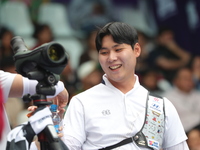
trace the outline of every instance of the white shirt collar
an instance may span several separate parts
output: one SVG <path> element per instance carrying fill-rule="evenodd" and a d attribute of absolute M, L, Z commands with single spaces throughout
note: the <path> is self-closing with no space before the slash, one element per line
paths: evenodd
<path fill-rule="evenodd" d="M 103 83 L 107 86 L 113 88 L 117 88 L 113 86 L 110 82 L 106 76 L 106 74 L 104 74 L 103 77 Z M 136 79 L 134 86 L 132 90 L 140 86 L 139 80 L 137 75 L 135 74 L 133 75 L 137 78 Z"/>

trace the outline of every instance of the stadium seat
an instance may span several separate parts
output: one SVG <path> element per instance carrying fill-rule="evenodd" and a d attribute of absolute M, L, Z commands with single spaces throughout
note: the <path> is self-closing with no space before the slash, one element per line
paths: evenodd
<path fill-rule="evenodd" d="M 9 1 L 2 3 L 0 6 L 0 25 L 3 26 L 7 27 L 14 32 L 15 35 L 17 35 L 25 37 L 29 37 L 32 35 L 34 28 L 34 27 L 31 20 L 28 9 L 27 5 L 23 2 L 19 1 Z"/>
<path fill-rule="evenodd" d="M 52 28 L 54 36 L 58 38 L 65 37 L 73 36 L 73 29 L 72 29 L 68 20 L 67 8 L 62 4 L 54 2 L 50 2 L 48 3 L 44 3 L 41 5 L 40 5 L 38 13 L 38 23 L 42 23 L 47 24 Z"/>

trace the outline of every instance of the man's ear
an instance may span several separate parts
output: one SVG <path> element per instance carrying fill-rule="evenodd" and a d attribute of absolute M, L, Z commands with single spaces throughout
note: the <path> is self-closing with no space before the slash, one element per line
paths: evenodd
<path fill-rule="evenodd" d="M 139 44 L 140 43 L 136 43 L 134 46 L 134 52 L 136 57 L 139 57 L 141 53 L 141 48 Z"/>

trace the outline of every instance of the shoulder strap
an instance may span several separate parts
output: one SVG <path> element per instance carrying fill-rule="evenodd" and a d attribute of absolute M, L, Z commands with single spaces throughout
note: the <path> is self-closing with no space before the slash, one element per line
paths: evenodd
<path fill-rule="evenodd" d="M 147 103 L 148 103 L 146 107 L 147 107 L 146 115 L 143 127 L 142 128 L 139 132 L 140 134 L 140 131 L 145 138 L 145 141 L 142 141 L 142 143 L 137 144 L 137 142 L 135 143 L 139 146 L 145 147 L 153 149 L 158 149 L 162 147 L 163 137 L 164 133 L 165 117 L 164 101 L 163 97 L 152 95 L 154 94 L 149 94 Z M 146 144 L 143 144 L 144 143 Z"/>
<path fill-rule="evenodd" d="M 131 138 L 130 136 L 130 138 L 125 139 L 118 143 L 111 146 L 109 146 L 105 148 L 99 149 L 100 150 L 110 150 L 118 147 L 132 142 L 134 141 L 132 136 Z"/>
<path fill-rule="evenodd" d="M 152 96 L 157 97 L 161 99 L 163 99 L 162 97 L 153 95 L 153 94 L 148 93 L 146 103 L 146 107 L 145 118 L 144 123 L 140 131 L 135 135 L 133 137 L 127 138 L 118 143 L 111 146 L 109 146 L 98 150 L 110 150 L 118 147 L 129 143 L 134 142 L 139 146 L 141 147 L 145 147 L 150 149 L 153 150 L 153 148 L 148 146 L 146 137 L 145 136 L 142 131 L 143 131 L 144 125 L 145 127 L 145 123 L 147 119 L 146 115 L 147 117 L 148 108 L 149 96 Z M 164 110 L 164 99 L 163 101 L 163 112 Z M 165 117 L 165 114 L 164 115 Z"/>

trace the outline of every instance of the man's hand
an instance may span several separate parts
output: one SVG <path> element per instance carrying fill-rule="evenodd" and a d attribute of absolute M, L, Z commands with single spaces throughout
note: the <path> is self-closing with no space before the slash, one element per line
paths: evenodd
<path fill-rule="evenodd" d="M 68 93 L 66 89 L 65 89 L 57 95 L 54 99 L 54 104 L 58 105 L 60 108 L 65 108 L 68 103 L 69 94 Z"/>
<path fill-rule="evenodd" d="M 52 101 L 54 105 L 55 104 L 58 105 L 58 111 L 61 118 L 63 118 L 63 117 L 65 110 L 66 105 L 67 107 L 69 95 L 66 89 L 63 90 L 63 91 L 58 94 L 58 95 L 53 98 L 48 98 L 48 101 Z M 31 109 L 30 111 L 32 111 Z"/>
<path fill-rule="evenodd" d="M 63 107 L 64 109 L 68 103 L 69 96 L 68 92 L 65 88 L 63 82 L 59 81 L 55 87 L 56 88 L 56 92 L 54 96 L 52 97 L 53 96 L 49 97 L 49 96 L 47 97 L 48 101 L 52 101 L 54 104 L 58 105 L 59 108 L 58 108 L 60 112 L 64 111 Z"/>

